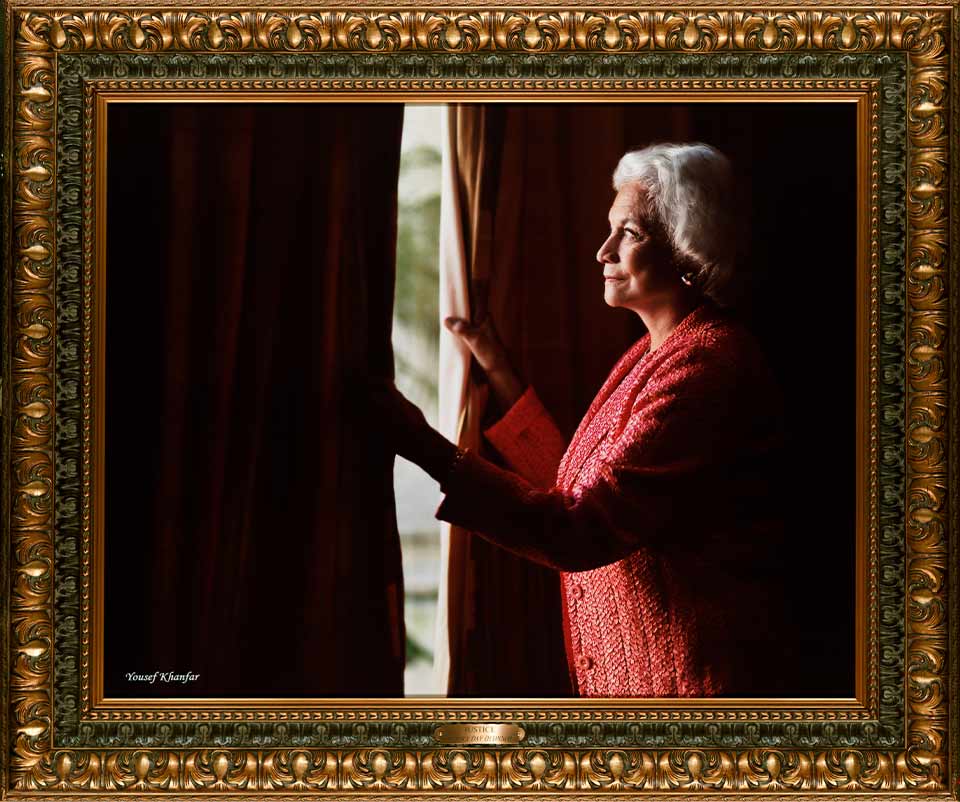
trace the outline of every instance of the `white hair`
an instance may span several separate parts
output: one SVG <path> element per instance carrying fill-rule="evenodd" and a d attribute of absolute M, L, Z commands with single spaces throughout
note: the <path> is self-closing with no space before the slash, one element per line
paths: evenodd
<path fill-rule="evenodd" d="M 613 186 L 618 192 L 626 183 L 639 182 L 645 186 L 654 212 L 671 243 L 679 271 L 689 277 L 700 291 L 722 303 L 733 279 L 733 174 L 729 160 L 715 148 L 702 143 L 680 144 L 661 143 L 626 153 L 620 160 L 613 175 Z"/>

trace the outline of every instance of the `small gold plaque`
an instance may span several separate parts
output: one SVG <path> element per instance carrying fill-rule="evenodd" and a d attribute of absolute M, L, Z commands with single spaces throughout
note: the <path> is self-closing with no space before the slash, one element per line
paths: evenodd
<path fill-rule="evenodd" d="M 525 730 L 520 726 L 513 724 L 446 724 L 437 727 L 434 732 L 434 737 L 437 742 L 442 744 L 501 745 L 517 745 L 525 736 Z"/>

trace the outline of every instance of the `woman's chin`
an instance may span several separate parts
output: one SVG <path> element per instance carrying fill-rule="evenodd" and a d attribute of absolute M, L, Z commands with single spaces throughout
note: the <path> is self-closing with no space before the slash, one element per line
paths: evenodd
<path fill-rule="evenodd" d="M 604 293 L 604 300 L 607 305 L 614 308 L 619 307 L 623 305 L 622 300 L 616 291 L 609 288 L 607 288 Z"/>
<path fill-rule="evenodd" d="M 607 305 L 614 308 L 626 308 L 636 311 L 643 296 L 632 288 L 609 283 L 605 288 L 604 295 L 604 300 Z"/>

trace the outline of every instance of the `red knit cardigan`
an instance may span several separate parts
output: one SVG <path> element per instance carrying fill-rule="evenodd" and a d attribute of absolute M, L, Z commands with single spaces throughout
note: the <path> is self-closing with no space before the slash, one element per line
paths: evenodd
<path fill-rule="evenodd" d="M 649 334 L 641 338 L 616 364 L 566 449 L 556 426 L 531 389 L 485 435 L 516 472 L 507 472 L 468 452 L 444 484 L 445 497 L 436 516 L 477 533 L 518 555 L 560 570 L 567 654 L 576 693 L 591 697 L 648 697 L 752 695 L 750 677 L 770 655 L 770 576 L 751 573 L 751 550 L 772 545 L 780 523 L 770 503 L 771 456 L 779 443 L 779 399 L 764 360 L 749 333 L 706 302 L 689 314 L 657 349 L 649 353 Z"/>

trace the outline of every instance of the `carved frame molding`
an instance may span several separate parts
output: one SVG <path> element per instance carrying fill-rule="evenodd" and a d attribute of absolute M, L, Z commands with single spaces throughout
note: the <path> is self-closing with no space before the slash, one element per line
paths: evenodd
<path fill-rule="evenodd" d="M 297 796 L 315 791 L 390 792 L 503 791 L 565 791 L 571 797 L 595 791 L 722 792 L 726 799 L 756 792 L 912 792 L 936 796 L 949 795 L 948 717 L 948 515 L 957 511 L 948 480 L 948 443 L 948 418 L 957 398 L 949 373 L 947 334 L 951 292 L 956 325 L 956 287 L 949 284 L 951 213 L 956 226 L 956 162 L 951 162 L 949 133 L 958 134 L 956 88 L 950 84 L 951 48 L 956 57 L 957 8 L 897 7 L 687 11 L 629 9 L 588 12 L 561 9 L 396 11 L 270 10 L 67 10 L 35 4 L 28 8 L 7 6 L 8 114 L 10 272 L 5 306 L 11 323 L 5 388 L 10 596 L 7 770 L 2 790 L 13 799 L 40 793 L 162 792 L 168 795 L 229 791 L 235 796 Z M 57 64 L 60 56 L 88 54 L 336 54 L 656 54 L 660 52 L 689 55 L 793 53 L 902 54 L 907 58 L 905 318 L 904 348 L 905 420 L 905 548 L 903 748 L 540 748 L 499 749 L 316 748 L 59 748 L 54 741 L 54 489 L 65 466 L 57 462 L 54 423 L 64 389 L 58 382 L 58 201 L 57 124 Z M 89 192 L 68 197 L 91 215 Z M 402 79 L 378 78 L 372 88 L 398 88 Z M 263 89 L 225 79 L 222 88 Z M 544 85 L 519 78 L 518 89 Z M 190 87 L 171 78 L 173 91 Z M 452 91 L 467 85 L 450 78 Z"/>

